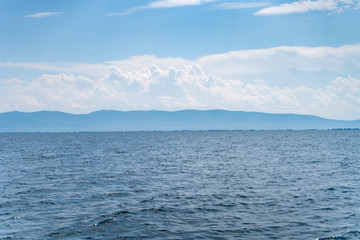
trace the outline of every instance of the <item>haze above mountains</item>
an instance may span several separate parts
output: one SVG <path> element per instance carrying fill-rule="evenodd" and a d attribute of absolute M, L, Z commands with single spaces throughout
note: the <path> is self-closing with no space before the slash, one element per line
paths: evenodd
<path fill-rule="evenodd" d="M 114 111 L 105 110 L 93 112 L 88 114 L 72 114 L 60 112 L 44 111 L 30 113 L 18 112 L 14 112 L 0 113 L 0 132 L 70 132 L 93 131 L 162 131 L 185 130 L 285 130 L 289 129 L 296 130 L 319 129 L 360 128 L 360 120 L 351 121 L 335 120 L 327 119 L 309 115 L 283 114 L 274 114 L 255 112 L 229 111 L 223 110 L 209 110 L 205 111 L 195 110 L 187 110 L 170 112 L 166 111 Z"/>

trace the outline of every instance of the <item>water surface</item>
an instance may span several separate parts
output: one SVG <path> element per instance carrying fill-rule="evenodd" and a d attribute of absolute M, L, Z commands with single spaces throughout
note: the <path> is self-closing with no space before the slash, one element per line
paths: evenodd
<path fill-rule="evenodd" d="M 360 131 L 210 131 L 206 132 L 140 132 L 118 133 L 66 133 L 0 134 L 0 239 L 190 239 L 360 239 Z"/>

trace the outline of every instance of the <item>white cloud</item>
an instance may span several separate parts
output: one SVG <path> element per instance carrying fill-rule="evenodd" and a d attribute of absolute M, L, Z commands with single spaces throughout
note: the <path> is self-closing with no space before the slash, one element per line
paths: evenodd
<path fill-rule="evenodd" d="M 211 0 L 158 0 L 160 1 L 155 1 L 150 3 L 148 6 L 150 8 L 168 8 L 185 6 L 198 5 L 209 2 L 211 2 Z"/>
<path fill-rule="evenodd" d="M 0 81 L 0 112 L 16 110 L 27 111 L 44 110 L 58 110 L 77 113 L 83 113 L 101 109 L 129 110 L 142 109 L 176 110 L 192 108 L 201 109 L 221 109 L 289 113 L 314 114 L 325 117 L 343 119 L 360 119 L 360 44 L 335 47 L 312 47 L 284 46 L 272 48 L 235 51 L 222 54 L 210 55 L 193 60 L 178 58 L 158 58 L 152 55 L 136 56 L 127 59 L 96 64 L 76 63 L 22 63 L 6 62 L 0 63 L 0 68 L 18 68 L 45 72 L 39 78 L 9 79 Z"/>
<path fill-rule="evenodd" d="M 346 75 L 350 73 L 360 74 L 358 70 L 360 66 L 360 44 L 356 45 L 346 45 L 339 47 L 312 47 L 284 46 L 265 49 L 243 50 L 230 52 L 222 54 L 210 55 L 199 58 L 196 62 L 202 66 L 206 72 L 225 78 L 238 78 L 243 79 L 249 76 L 265 79 L 269 82 L 274 76 L 282 78 L 283 83 L 285 77 L 297 82 L 298 83 L 309 84 L 310 82 L 305 79 L 303 75 L 299 78 L 298 73 L 306 74 L 310 76 L 316 74 L 325 74 Z M 289 82 L 284 83 L 289 85 Z"/>
<path fill-rule="evenodd" d="M 152 55 L 143 55 L 141 56 L 134 56 L 127 59 L 115 61 L 109 61 L 105 62 L 105 64 L 110 65 L 114 65 L 122 69 L 125 69 L 131 71 L 148 66 L 149 65 L 156 65 L 162 68 L 168 68 L 169 66 L 184 67 L 188 65 L 190 65 L 194 63 L 194 61 L 189 60 L 182 58 L 173 58 L 169 57 L 165 58 L 157 58 L 156 56 Z"/>
<path fill-rule="evenodd" d="M 239 9 L 252 8 L 256 8 L 265 7 L 271 5 L 271 3 L 269 2 L 226 2 L 228 3 L 224 3 L 218 4 L 214 6 L 215 8 L 224 9 Z"/>
<path fill-rule="evenodd" d="M 351 7 L 356 8 L 360 1 L 356 0 L 299 0 L 301 1 L 296 1 L 289 3 L 285 3 L 275 6 L 268 7 L 260 10 L 255 13 L 255 15 L 274 15 L 285 14 L 302 13 L 310 11 L 326 11 L 339 12 L 345 9 Z"/>
<path fill-rule="evenodd" d="M 346 119 L 359 118 L 360 106 L 360 80 L 348 75 L 347 79 L 340 76 L 322 88 L 314 89 L 304 86 L 291 88 L 287 87 L 271 87 L 262 82 L 255 82 L 251 84 L 247 84 L 239 80 L 227 80 L 206 74 L 199 65 L 191 65 L 184 68 L 173 68 L 163 69 L 156 66 L 128 72 L 115 67 L 111 67 L 111 73 L 99 79 L 94 80 L 85 77 L 66 74 L 59 74 L 53 75 L 45 74 L 34 80 L 27 82 L 16 79 L 3 80 L 1 89 L 0 102 L 5 103 L 0 106 L 0 112 L 15 110 L 28 111 L 45 110 L 59 110 L 69 112 L 83 113 L 101 109 L 117 109 L 121 110 L 148 109 L 170 110 L 191 109 L 221 109 L 255 111 L 282 113 L 314 114 L 329 118 Z"/>
<path fill-rule="evenodd" d="M 148 9 L 169 8 L 180 7 L 189 6 L 200 5 L 206 3 L 212 2 L 218 0 L 157 0 L 159 1 L 154 1 L 144 6 L 139 6 L 131 8 L 121 12 L 112 13 L 106 14 L 109 16 L 125 15 L 133 13 L 142 10 Z"/>
<path fill-rule="evenodd" d="M 225 79 L 239 79 L 246 83 L 251 83 L 257 80 L 264 80 L 268 85 L 279 86 L 293 86 L 306 85 L 312 87 L 320 87 L 327 83 L 330 79 L 350 74 L 354 76 L 360 76 L 360 44 L 354 45 L 346 45 L 338 47 L 315 47 L 285 46 L 263 49 L 257 49 L 234 51 L 222 54 L 208 55 L 195 60 L 191 60 L 180 58 L 158 58 L 152 55 L 135 56 L 128 59 L 114 61 L 110 61 L 96 64 L 80 63 L 39 63 L 17 62 L 0 62 L 0 68 L 16 68 L 34 70 L 50 74 L 62 73 L 80 75 L 90 78 L 96 79 L 110 73 L 110 68 L 114 66 L 127 72 L 136 71 L 154 65 L 164 69 L 172 67 L 179 68 L 184 68 L 190 65 L 198 65 L 202 67 L 206 73 Z"/>
<path fill-rule="evenodd" d="M 42 18 L 51 16 L 60 14 L 60 12 L 38 12 L 40 13 L 30 14 L 25 16 L 25 17 L 32 18 Z"/>

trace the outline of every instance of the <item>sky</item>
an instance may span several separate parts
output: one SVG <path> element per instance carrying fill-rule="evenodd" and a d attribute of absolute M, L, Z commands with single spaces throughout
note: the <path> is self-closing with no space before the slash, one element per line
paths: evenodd
<path fill-rule="evenodd" d="M 360 0 L 157 0 L 65 0 L 59 1 L 37 0 L 0 0 L 0 112 L 17 111 L 33 112 L 43 110 L 85 113 L 103 109 L 120 110 L 148 110 L 219 109 L 276 113 L 292 113 L 321 116 L 326 118 L 350 120 L 360 119 Z"/>

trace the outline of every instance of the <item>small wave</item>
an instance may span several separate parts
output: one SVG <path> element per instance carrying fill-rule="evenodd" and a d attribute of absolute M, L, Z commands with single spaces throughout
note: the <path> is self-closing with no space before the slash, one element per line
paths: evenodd
<path fill-rule="evenodd" d="M 214 208 L 199 207 L 194 209 L 197 211 L 202 212 L 211 212 L 216 213 L 214 212 L 219 212 L 219 210 Z"/>
<path fill-rule="evenodd" d="M 113 219 L 108 218 L 108 219 L 103 220 L 97 223 L 97 226 L 100 226 L 106 224 L 115 222 L 113 220 Z"/>
<path fill-rule="evenodd" d="M 344 240 L 348 239 L 344 237 L 330 236 L 331 237 L 320 238 L 314 239 L 317 240 Z"/>
<path fill-rule="evenodd" d="M 4 208 L 11 207 L 11 202 L 3 202 L 5 203 L 0 203 L 0 208 Z"/>
<path fill-rule="evenodd" d="M 120 151 L 116 150 L 114 151 L 118 154 L 126 154 L 128 152 L 126 151 Z"/>
<path fill-rule="evenodd" d="M 43 200 L 39 202 L 40 204 L 49 205 L 54 205 L 56 204 L 50 201 L 47 201 Z"/>
<path fill-rule="evenodd" d="M 101 215 L 102 218 L 109 218 L 116 217 L 122 215 L 131 213 L 131 211 L 127 210 L 122 210 L 118 211 L 114 212 L 115 213 Z"/>
<path fill-rule="evenodd" d="M 144 199 L 140 202 L 142 203 L 153 202 L 153 200 L 156 198 L 153 197 L 151 198 Z"/>
<path fill-rule="evenodd" d="M 15 239 L 14 236 L 5 236 L 0 239 L 4 240 Z"/>
<path fill-rule="evenodd" d="M 326 207 L 317 209 L 315 210 L 319 211 L 332 211 L 335 209 L 330 207 L 329 207 Z"/>
<path fill-rule="evenodd" d="M 172 212 L 173 210 L 174 209 L 163 207 L 165 206 L 162 206 L 158 208 L 146 208 L 141 210 L 141 212 L 152 212 L 156 213 L 163 212 Z"/>
<path fill-rule="evenodd" d="M 351 231 L 347 233 L 346 233 L 341 236 L 333 236 L 321 238 L 315 239 L 316 240 L 339 240 L 356 239 L 360 239 L 360 231 Z"/>

